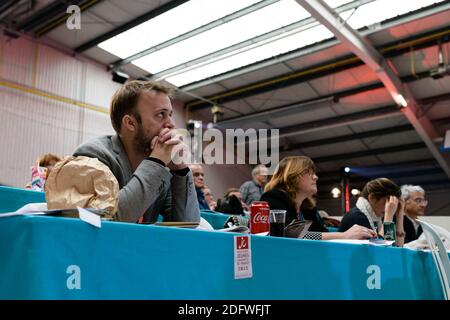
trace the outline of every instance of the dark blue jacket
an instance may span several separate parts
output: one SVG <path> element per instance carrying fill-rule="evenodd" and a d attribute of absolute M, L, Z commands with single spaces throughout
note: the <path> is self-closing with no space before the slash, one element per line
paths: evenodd
<path fill-rule="evenodd" d="M 203 189 L 195 188 L 196 189 L 197 197 L 197 198 L 199 205 L 200 210 L 208 210 L 210 209 L 208 205 L 205 200 L 203 191 L 201 190 Z"/>

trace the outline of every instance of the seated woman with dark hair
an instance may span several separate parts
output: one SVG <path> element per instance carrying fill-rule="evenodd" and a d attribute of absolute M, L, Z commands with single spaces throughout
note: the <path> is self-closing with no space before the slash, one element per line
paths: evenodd
<path fill-rule="evenodd" d="M 366 227 L 356 225 L 345 232 L 328 232 L 322 220 L 319 215 L 312 196 L 317 193 L 317 183 L 318 178 L 315 172 L 315 167 L 313 162 L 310 158 L 302 156 L 287 157 L 280 161 L 271 179 L 265 188 L 265 193 L 261 196 L 261 201 L 268 201 L 270 209 L 279 209 L 287 211 L 286 220 L 286 226 L 295 219 L 306 220 L 313 221 L 308 231 L 304 237 L 306 239 L 322 240 L 341 239 L 367 239 L 376 235 L 374 232 Z"/>
<path fill-rule="evenodd" d="M 396 221 L 396 242 L 397 246 L 403 246 L 405 233 L 403 229 L 404 207 L 404 202 L 400 200 L 401 194 L 400 187 L 392 181 L 386 178 L 379 178 L 370 181 L 366 184 L 358 199 L 355 207 L 351 209 L 348 213 L 344 215 L 338 230 L 344 232 L 356 224 L 364 226 L 384 236 L 383 222 L 391 222 Z"/>

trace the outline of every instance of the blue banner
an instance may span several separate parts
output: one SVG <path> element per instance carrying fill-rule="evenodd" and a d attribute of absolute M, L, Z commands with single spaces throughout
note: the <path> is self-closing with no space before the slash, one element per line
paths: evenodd
<path fill-rule="evenodd" d="M 431 253 L 400 248 L 336 243 L 331 242 L 257 236 L 251 236 L 252 278 L 236 280 L 234 276 L 234 233 L 228 233 L 103 221 L 100 229 L 77 219 L 43 216 L 0 217 L 0 299 L 225 299 L 443 299 L 443 294 Z M 2 208 L 8 206 L 2 197 Z"/>

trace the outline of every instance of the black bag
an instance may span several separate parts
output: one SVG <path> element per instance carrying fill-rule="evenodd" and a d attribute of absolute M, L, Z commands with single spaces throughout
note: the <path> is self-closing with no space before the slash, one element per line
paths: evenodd
<path fill-rule="evenodd" d="M 218 203 L 217 207 L 214 211 L 218 212 L 235 215 L 239 215 L 244 216 L 245 214 L 242 206 L 240 200 L 234 195 L 229 196 L 231 197 L 226 198 L 223 200 L 219 200 Z"/>

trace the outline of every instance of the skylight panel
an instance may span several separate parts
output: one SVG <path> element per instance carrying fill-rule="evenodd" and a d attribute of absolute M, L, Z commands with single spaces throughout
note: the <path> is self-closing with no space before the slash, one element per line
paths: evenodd
<path fill-rule="evenodd" d="M 283 0 L 273 4 L 230 22 L 168 47 L 150 54 L 132 62 L 138 66 L 153 73 L 157 73 L 170 67 L 202 56 L 215 51 L 228 47 L 232 45 L 297 21 L 310 16 L 307 12 L 293 0 Z"/>
<path fill-rule="evenodd" d="M 99 47 L 123 59 L 151 47 L 215 20 L 239 10 L 250 5 L 260 1 L 261 0 L 243 0 L 235 1 L 213 0 L 191 0 L 181 5 L 137 26 L 99 44 Z"/>
<path fill-rule="evenodd" d="M 328 4 L 327 5 L 333 8 L 335 8 L 350 2 L 352 2 L 352 0 L 326 0 L 324 1 Z"/>
<path fill-rule="evenodd" d="M 275 56 L 325 39 L 333 37 L 332 33 L 322 25 L 320 25 L 281 39 L 232 56 L 205 66 L 165 79 L 175 85 L 180 86 L 218 74 Z"/>
<path fill-rule="evenodd" d="M 267 40 L 266 33 L 286 26 L 311 16 L 294 0 L 280 0 L 254 11 L 184 40 L 148 53 L 132 63 L 156 76 L 157 80 L 164 79 L 176 85 L 180 86 L 200 80 L 306 46 L 334 36 L 325 26 L 317 26 L 317 22 L 289 31 L 283 30 L 283 34 L 275 33 L 276 37 Z M 134 54 L 155 46 L 180 35 L 261 1 L 262 0 L 191 0 L 155 18 L 100 44 L 100 47 L 122 58 L 126 58 Z M 376 0 L 347 11 L 341 13 L 341 17 L 352 27 L 356 29 L 377 23 L 444 0 Z M 354 1 L 351 0 L 324 0 L 330 7 L 335 8 Z M 249 40 L 259 36 L 258 43 L 253 43 L 249 46 Z M 227 52 L 220 52 L 221 57 L 217 52 L 227 48 Z"/>
<path fill-rule="evenodd" d="M 347 22 L 352 28 L 357 29 L 377 23 L 421 8 L 443 1 L 441 0 L 404 0 L 400 1 L 384 0 L 378 0 L 359 7 L 351 16 Z M 348 18 L 349 12 L 340 14 L 344 20 Z"/>

